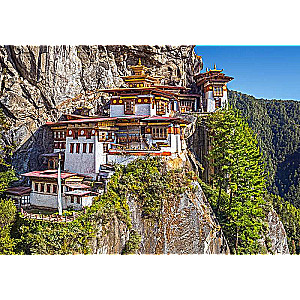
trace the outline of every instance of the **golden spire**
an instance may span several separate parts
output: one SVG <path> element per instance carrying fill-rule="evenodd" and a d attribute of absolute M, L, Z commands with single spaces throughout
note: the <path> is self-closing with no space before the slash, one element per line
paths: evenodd
<path fill-rule="evenodd" d="M 138 65 L 141 66 L 141 58 L 139 58 L 139 60 Z"/>
<path fill-rule="evenodd" d="M 216 70 L 216 64 L 214 64 L 214 70 Z"/>

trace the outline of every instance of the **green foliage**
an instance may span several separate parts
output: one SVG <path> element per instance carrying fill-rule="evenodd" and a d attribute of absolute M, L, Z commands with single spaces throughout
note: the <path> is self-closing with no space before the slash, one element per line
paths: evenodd
<path fill-rule="evenodd" d="M 14 254 L 14 252 L 15 242 L 13 238 L 11 238 L 11 229 L 15 220 L 16 214 L 16 208 L 14 204 L 11 200 L 0 200 L 0 254 Z"/>
<path fill-rule="evenodd" d="M 91 218 L 91 216 L 88 212 L 87 214 L 81 214 L 75 221 L 64 223 L 66 222 L 52 222 L 23 218 L 20 214 L 15 225 L 14 237 L 16 242 L 16 250 L 17 254 L 86 254 L 91 253 L 90 241 L 96 234 L 96 225 Z"/>
<path fill-rule="evenodd" d="M 188 177 L 192 174 L 186 174 L 181 170 L 173 170 L 167 171 L 162 161 L 158 158 L 149 156 L 144 159 L 138 159 L 134 161 L 126 166 L 117 166 L 117 170 L 111 179 L 108 185 L 107 192 L 96 201 L 97 210 L 101 212 L 101 219 L 106 220 L 108 211 L 110 213 L 115 212 L 119 219 L 123 221 L 131 228 L 131 224 L 127 202 L 127 198 L 132 198 L 138 202 L 143 212 L 143 217 L 158 219 L 160 215 L 160 211 L 162 200 L 171 197 L 175 197 L 183 193 L 191 181 Z"/>
<path fill-rule="evenodd" d="M 264 199 L 265 191 L 265 178 L 264 167 L 256 138 L 246 122 L 242 119 L 236 111 L 232 110 L 220 110 L 213 114 L 208 118 L 207 123 L 212 138 L 211 147 L 208 158 L 210 159 L 215 171 L 212 177 L 212 188 L 205 187 L 209 199 L 227 238 L 232 252 L 239 254 L 261 253 L 261 247 L 259 240 L 262 236 L 265 230 L 266 204 Z"/>
<path fill-rule="evenodd" d="M 268 188 L 271 193 L 276 194 L 293 204 L 300 209 L 300 149 L 299 145 L 300 139 L 300 101 L 289 101 L 257 99 L 248 95 L 233 91 L 229 91 L 229 101 L 234 107 L 240 110 L 242 114 L 247 120 L 250 126 L 257 135 L 258 141 L 263 154 L 267 172 L 269 173 Z"/>
<path fill-rule="evenodd" d="M 141 241 L 141 237 L 140 236 L 135 230 L 131 230 L 130 233 L 129 239 L 128 240 L 125 244 L 124 249 L 123 249 L 121 254 L 123 255 L 128 254 L 135 254 L 139 247 Z"/>

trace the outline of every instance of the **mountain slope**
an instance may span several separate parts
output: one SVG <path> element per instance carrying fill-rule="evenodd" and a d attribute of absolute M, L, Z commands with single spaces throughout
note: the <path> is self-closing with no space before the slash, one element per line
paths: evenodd
<path fill-rule="evenodd" d="M 258 140 L 266 163 L 266 168 L 269 173 L 269 190 L 283 198 L 298 207 L 300 207 L 300 130 L 299 126 L 300 122 L 300 102 L 289 100 L 274 100 L 256 99 L 255 97 L 235 91 L 229 91 L 229 103 L 234 107 L 240 110 L 242 114 L 248 121 L 250 126 L 258 136 Z"/>

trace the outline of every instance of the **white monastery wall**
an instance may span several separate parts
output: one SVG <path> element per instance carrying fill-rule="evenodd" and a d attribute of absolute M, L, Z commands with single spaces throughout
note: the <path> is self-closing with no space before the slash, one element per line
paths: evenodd
<path fill-rule="evenodd" d="M 36 206 L 48 208 L 57 208 L 58 206 L 57 199 L 57 195 L 52 194 L 46 194 L 34 192 L 31 192 L 30 195 L 30 204 L 34 206 Z M 67 207 L 66 204 L 65 198 L 66 197 L 62 196 L 62 205 L 64 210 Z"/>
<path fill-rule="evenodd" d="M 206 92 L 205 96 L 207 100 L 207 112 L 214 112 L 215 110 L 215 101 L 213 95 L 213 91 L 210 91 Z"/>
<path fill-rule="evenodd" d="M 124 105 L 110 105 L 110 117 L 116 117 L 125 116 L 124 109 Z"/>
<path fill-rule="evenodd" d="M 151 115 L 151 108 L 152 104 L 136 104 L 135 116 L 136 115 Z"/>
<path fill-rule="evenodd" d="M 95 144 L 96 136 L 92 136 L 91 139 L 87 139 L 84 137 L 78 137 L 78 139 L 74 139 L 70 137 L 66 137 L 66 143 L 65 162 L 64 167 L 66 171 L 77 173 L 86 174 L 91 174 L 95 173 Z M 83 153 L 83 143 L 87 143 L 87 153 Z M 76 144 L 80 142 L 80 148 L 79 153 L 76 153 Z M 89 153 L 89 145 L 91 142 L 93 145 L 93 149 L 92 153 Z M 70 153 L 70 143 L 74 143 L 73 153 Z"/>

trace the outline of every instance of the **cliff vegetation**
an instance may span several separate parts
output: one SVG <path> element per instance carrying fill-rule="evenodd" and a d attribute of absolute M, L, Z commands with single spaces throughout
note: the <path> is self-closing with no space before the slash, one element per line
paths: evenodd
<path fill-rule="evenodd" d="M 210 133 L 211 145 L 208 158 L 214 168 L 214 172 L 211 176 L 210 185 L 200 182 L 218 219 L 229 244 L 231 251 L 237 254 L 250 254 L 261 253 L 265 251 L 262 247 L 260 240 L 266 234 L 266 221 L 268 208 L 265 200 L 266 184 L 264 168 L 263 162 L 255 135 L 248 125 L 239 115 L 237 111 L 231 110 L 225 111 L 221 110 L 209 116 L 206 121 L 206 125 Z"/>
<path fill-rule="evenodd" d="M 266 164 L 266 170 L 269 174 L 268 179 L 268 188 L 271 193 L 279 196 L 299 208 L 300 208 L 300 115 L 300 101 L 292 101 L 257 99 L 249 95 L 234 91 L 229 91 L 229 100 L 232 106 L 239 110 L 246 119 L 252 129 L 257 135 L 258 142 Z"/>

